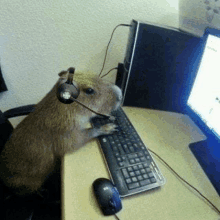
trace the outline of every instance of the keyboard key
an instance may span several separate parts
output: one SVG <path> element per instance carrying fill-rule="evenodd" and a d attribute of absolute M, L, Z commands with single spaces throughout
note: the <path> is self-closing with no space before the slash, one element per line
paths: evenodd
<path fill-rule="evenodd" d="M 146 160 L 146 158 L 144 157 L 142 157 L 140 158 L 141 162 L 145 162 Z"/>
<path fill-rule="evenodd" d="M 108 137 L 109 141 L 112 141 L 114 139 L 110 136 Z"/>
<path fill-rule="evenodd" d="M 129 178 L 129 175 L 126 169 L 122 169 L 122 172 L 125 178 Z"/>
<path fill-rule="evenodd" d="M 143 164 L 144 168 L 148 168 L 150 166 L 146 163 Z"/>
<path fill-rule="evenodd" d="M 141 157 L 145 155 L 141 152 L 139 152 L 138 155 L 138 157 Z"/>
<path fill-rule="evenodd" d="M 132 180 L 133 182 L 137 182 L 138 181 L 136 177 L 132 177 Z"/>
<path fill-rule="evenodd" d="M 113 148 L 113 151 L 118 151 L 118 149 L 115 145 Z"/>
<path fill-rule="evenodd" d="M 135 154 L 130 154 L 132 155 L 128 155 L 128 159 L 132 159 L 137 157 L 137 155 Z"/>
<path fill-rule="evenodd" d="M 122 161 L 122 158 L 121 157 L 117 157 L 117 161 L 120 162 Z"/>
<path fill-rule="evenodd" d="M 140 159 L 139 158 L 135 158 L 135 162 L 138 163 L 140 162 Z"/>
<path fill-rule="evenodd" d="M 123 162 L 119 162 L 118 164 L 121 168 L 122 166 L 123 168 L 124 164 Z"/>
<path fill-rule="evenodd" d="M 134 164 L 135 163 L 134 159 L 130 159 L 132 160 L 129 160 L 130 164 Z"/>
<path fill-rule="evenodd" d="M 139 182 L 135 182 L 135 183 L 128 184 L 128 187 L 130 190 L 136 188 L 140 186 Z"/>
<path fill-rule="evenodd" d="M 138 165 L 139 169 L 143 169 L 143 165 L 141 164 Z"/>
<path fill-rule="evenodd" d="M 140 171 L 143 175 L 144 174 L 146 173 L 145 169 L 141 169 Z"/>
<path fill-rule="evenodd" d="M 136 166 L 133 166 L 133 170 L 135 170 L 135 171 L 139 169 L 138 166 L 134 165 Z"/>
<path fill-rule="evenodd" d="M 135 152 L 135 151 L 133 147 L 129 147 L 130 152 L 133 152 L 131 153 Z"/>
<path fill-rule="evenodd" d="M 136 176 L 137 175 L 140 175 L 141 174 L 139 170 L 135 171 Z"/>
<path fill-rule="evenodd" d="M 147 173 L 151 172 L 151 168 L 149 167 L 145 168 L 145 169 Z"/>
<path fill-rule="evenodd" d="M 129 150 L 128 149 L 128 146 L 125 144 L 122 145 L 122 146 L 125 151 Z"/>
<path fill-rule="evenodd" d="M 128 154 L 131 152 L 129 150 L 127 146 L 126 148 L 124 148 L 125 153 Z"/>
<path fill-rule="evenodd" d="M 137 175 L 137 179 L 140 181 L 144 179 L 143 178 L 140 174 L 138 177 Z"/>
<path fill-rule="evenodd" d="M 130 174 L 130 177 L 134 177 L 135 175 L 135 173 L 133 172 L 128 173 Z"/>
<path fill-rule="evenodd" d="M 133 171 L 133 168 L 132 167 L 128 167 L 127 169 L 129 172 Z"/>
<path fill-rule="evenodd" d="M 145 179 L 145 180 L 140 181 L 140 185 L 143 186 L 150 184 L 151 184 L 151 181 L 149 179 Z"/>
<path fill-rule="evenodd" d="M 120 155 L 119 152 L 115 152 L 115 156 L 118 157 Z"/>
<path fill-rule="evenodd" d="M 102 139 L 103 142 L 107 142 L 107 139 L 105 138 Z"/>
<path fill-rule="evenodd" d="M 131 182 L 133 181 L 129 178 L 125 180 L 127 184 L 133 183 Z"/>
<path fill-rule="evenodd" d="M 143 178 L 146 179 L 148 179 L 148 175 L 147 174 L 143 174 Z"/>
<path fill-rule="evenodd" d="M 154 177 L 150 179 L 151 183 L 155 183 L 156 181 L 156 179 Z"/>
<path fill-rule="evenodd" d="M 152 172 L 151 172 L 149 172 L 148 175 L 150 178 L 155 176 L 153 174 Z"/>

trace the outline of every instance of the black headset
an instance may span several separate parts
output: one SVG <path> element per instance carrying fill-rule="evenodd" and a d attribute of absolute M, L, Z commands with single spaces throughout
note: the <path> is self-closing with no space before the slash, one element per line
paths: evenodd
<path fill-rule="evenodd" d="M 69 68 L 68 71 L 69 73 L 67 81 L 65 82 L 60 85 L 59 86 L 57 90 L 57 96 L 60 102 L 61 102 L 65 104 L 70 104 L 74 102 L 75 100 L 73 99 L 77 99 L 80 93 L 80 90 L 79 90 L 77 85 L 75 81 L 73 81 L 73 75 L 75 71 L 75 68 Z"/>
<path fill-rule="evenodd" d="M 80 89 L 79 89 L 77 84 L 74 80 L 73 82 L 73 77 L 75 70 L 76 69 L 72 67 L 68 69 L 68 73 L 69 72 L 67 81 L 59 85 L 57 91 L 57 97 L 59 101 L 65 104 L 70 104 L 74 102 L 74 101 L 91 111 L 96 114 L 105 117 L 110 118 L 110 116 L 109 115 L 105 115 L 97 112 L 84 105 L 84 104 L 78 101 L 77 99 L 80 93 Z"/>

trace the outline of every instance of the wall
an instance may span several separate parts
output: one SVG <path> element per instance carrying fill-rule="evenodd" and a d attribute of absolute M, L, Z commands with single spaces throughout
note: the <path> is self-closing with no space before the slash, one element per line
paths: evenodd
<path fill-rule="evenodd" d="M 197 35 L 201 37 L 204 33 L 204 32 L 207 27 L 211 28 L 220 29 L 220 1 L 218 0 L 192 0 L 194 1 L 188 0 L 179 0 L 179 6 L 180 14 L 179 12 L 180 19 L 179 24 L 180 22 L 180 27 L 185 31 L 190 32 L 195 35 Z"/>
<path fill-rule="evenodd" d="M 100 73 L 104 57 L 106 47 L 113 29 L 117 25 L 121 23 L 130 23 L 132 19 L 136 19 L 164 24 L 178 28 L 178 0 L 126 0 L 99 1 L 89 0 L 55 0 L 40 1 L 26 0 L 1 0 L 0 27 L 0 60 L 3 75 L 9 91 L 0 94 L 0 109 L 4 111 L 11 108 L 23 105 L 37 103 L 51 88 L 58 78 L 58 73 L 62 70 L 66 69 L 71 66 L 75 66 L 77 70 L 86 71 L 90 70 L 96 73 Z M 123 62 L 123 58 L 125 50 L 128 34 L 128 27 L 120 27 L 115 33 L 110 48 L 104 73 L 110 69 L 117 66 L 118 62 Z M 109 76 L 109 80 L 114 81 L 115 77 L 115 71 Z M 15 125 L 20 119 L 13 119 Z"/>

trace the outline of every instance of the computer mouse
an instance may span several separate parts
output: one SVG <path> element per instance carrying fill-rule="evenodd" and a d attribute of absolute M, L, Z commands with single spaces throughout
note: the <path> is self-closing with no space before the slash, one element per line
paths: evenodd
<path fill-rule="evenodd" d="M 122 205 L 120 196 L 118 191 L 114 184 L 108 179 L 104 178 L 98 178 L 92 183 L 95 196 L 100 207 L 104 215 L 111 215 L 115 214 L 121 210 L 122 209 Z"/>

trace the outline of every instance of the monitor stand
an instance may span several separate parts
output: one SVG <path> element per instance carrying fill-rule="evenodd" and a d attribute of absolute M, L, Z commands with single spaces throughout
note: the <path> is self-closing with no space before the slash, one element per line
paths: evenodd
<path fill-rule="evenodd" d="M 208 177 L 219 195 L 220 195 L 220 160 L 219 162 L 220 154 L 220 144 L 215 141 L 211 141 L 207 139 L 208 140 L 205 140 L 193 143 L 190 144 L 189 147 L 200 164 L 204 171 Z"/>

